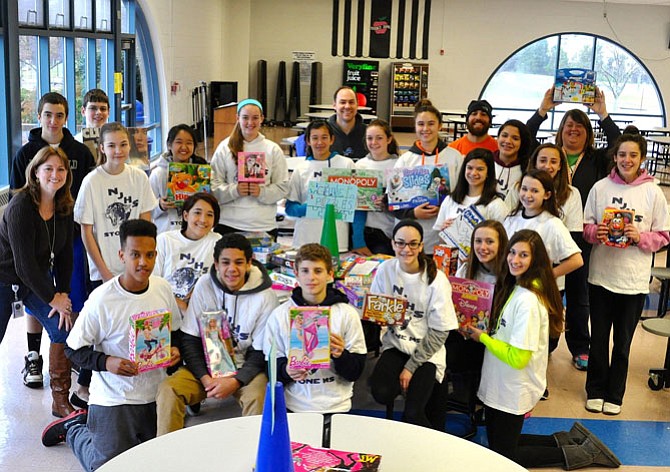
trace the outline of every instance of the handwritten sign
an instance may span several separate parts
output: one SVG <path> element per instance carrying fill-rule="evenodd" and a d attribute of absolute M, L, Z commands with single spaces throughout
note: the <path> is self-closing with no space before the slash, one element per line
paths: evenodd
<path fill-rule="evenodd" d="M 326 182 L 310 182 L 307 203 L 306 218 L 323 219 L 325 211 L 326 204 L 331 203 L 335 206 L 335 219 L 349 222 L 353 222 L 355 209 L 357 204 L 358 186 L 351 184 L 342 184 Z"/>

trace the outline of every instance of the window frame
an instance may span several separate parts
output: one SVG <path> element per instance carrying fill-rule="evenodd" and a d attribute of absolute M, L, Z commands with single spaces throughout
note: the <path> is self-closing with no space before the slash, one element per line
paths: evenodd
<path fill-rule="evenodd" d="M 623 50 L 633 58 L 648 76 L 656 92 L 661 110 L 661 114 L 630 114 L 608 111 L 614 118 L 618 116 L 648 118 L 661 118 L 663 127 L 667 125 L 667 116 L 663 96 L 656 80 L 652 73 L 640 58 L 630 50 L 614 40 L 598 34 L 575 31 L 565 31 L 544 35 L 526 43 L 515 50 L 502 61 L 489 76 L 479 94 L 480 99 L 484 98 L 485 93 L 490 83 L 507 62 L 524 49 L 538 42 L 557 37 L 557 43 L 556 60 L 554 66 L 554 70 L 558 68 L 561 56 L 560 52 L 563 36 L 576 35 L 588 37 L 593 40 L 593 51 L 591 61 L 591 67 L 595 67 L 598 42 L 600 40 Z M 565 110 L 552 108 L 547 114 L 548 119 L 543 122 L 543 128 L 555 131 L 558 127 Z M 505 111 L 534 113 L 537 109 L 502 107 L 494 107 L 497 112 Z M 588 108 L 587 113 L 590 117 L 595 114 Z"/>

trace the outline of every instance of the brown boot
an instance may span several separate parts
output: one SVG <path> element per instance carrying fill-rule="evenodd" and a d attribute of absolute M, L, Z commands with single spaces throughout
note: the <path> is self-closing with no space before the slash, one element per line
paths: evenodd
<path fill-rule="evenodd" d="M 52 414 L 57 417 L 63 418 L 75 411 L 68 399 L 71 385 L 71 362 L 66 357 L 64 351 L 65 344 L 61 343 L 50 343 L 49 362 L 50 385 L 53 399 L 52 406 Z"/>

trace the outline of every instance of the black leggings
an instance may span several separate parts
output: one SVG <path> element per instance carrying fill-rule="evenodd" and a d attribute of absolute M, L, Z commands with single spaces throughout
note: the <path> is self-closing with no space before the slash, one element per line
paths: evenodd
<path fill-rule="evenodd" d="M 564 454 L 552 435 L 527 435 L 521 434 L 525 415 L 516 415 L 508 413 L 487 406 L 485 411 L 487 436 L 490 449 L 527 468 L 534 467 L 561 467 L 564 463 Z"/>
<path fill-rule="evenodd" d="M 435 381 L 436 366 L 429 362 L 425 362 L 415 371 L 410 381 L 405 398 L 405 410 L 402 418 L 405 422 L 444 431 L 444 415 L 439 412 L 446 409 L 446 405 L 440 402 L 441 384 Z M 401 392 L 399 376 L 410 356 L 392 348 L 384 351 L 381 355 L 370 378 L 371 391 L 374 398 L 379 404 L 390 405 Z"/>

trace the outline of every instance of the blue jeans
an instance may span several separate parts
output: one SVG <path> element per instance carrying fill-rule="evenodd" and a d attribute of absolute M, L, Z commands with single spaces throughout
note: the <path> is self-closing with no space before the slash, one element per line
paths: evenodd
<path fill-rule="evenodd" d="M 21 285 L 18 294 L 19 299 L 23 301 L 24 305 L 30 312 L 42 325 L 46 330 L 52 343 L 65 343 L 68 333 L 65 329 L 58 329 L 59 317 L 58 312 L 51 318 L 48 317 L 51 307 L 30 291 L 25 286 Z M 9 320 L 12 314 L 12 305 L 14 301 L 14 294 L 11 284 L 0 283 L 0 343 L 4 337 Z"/>

